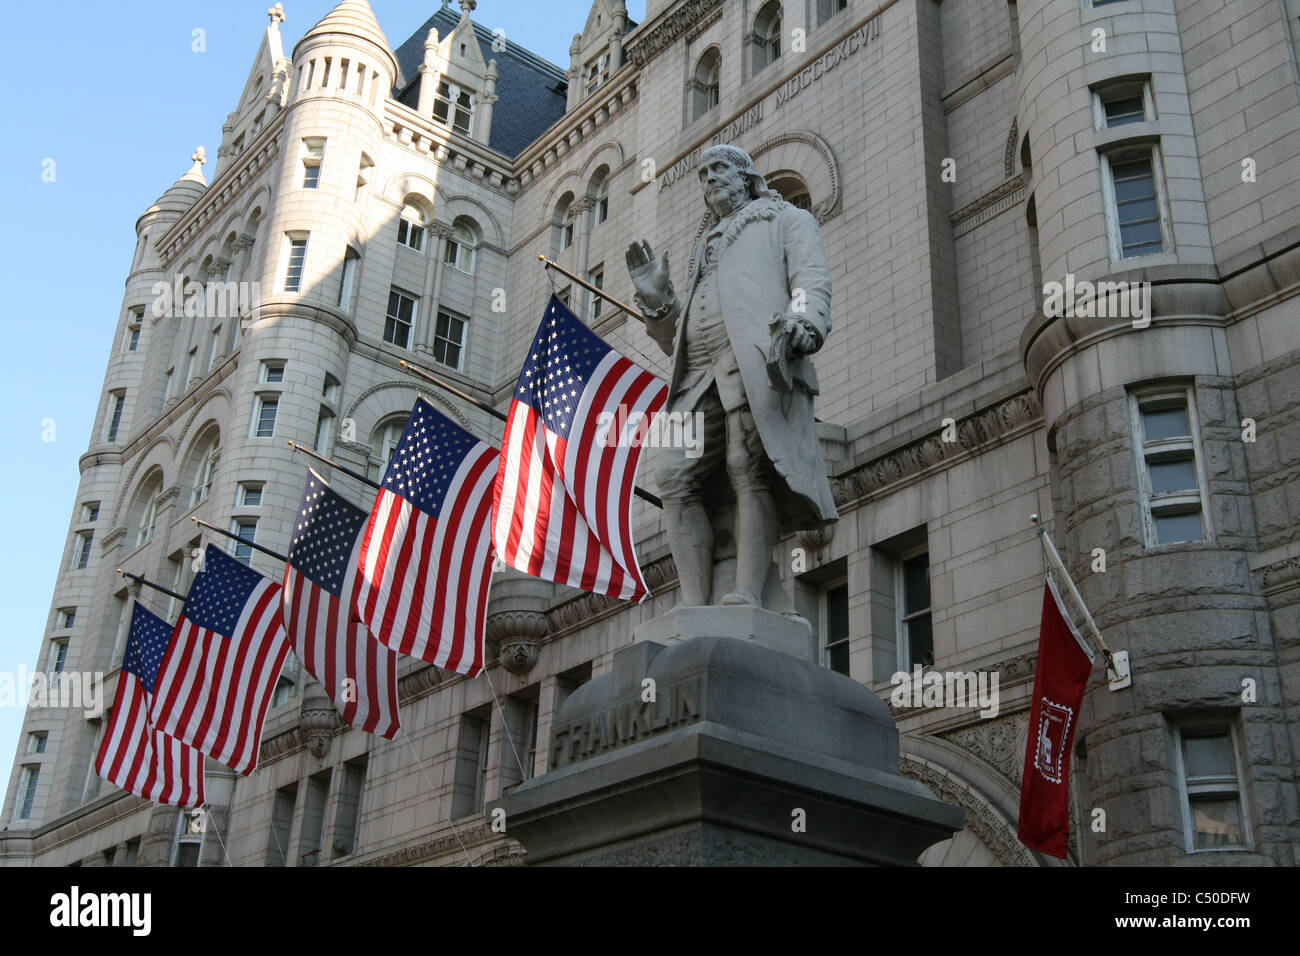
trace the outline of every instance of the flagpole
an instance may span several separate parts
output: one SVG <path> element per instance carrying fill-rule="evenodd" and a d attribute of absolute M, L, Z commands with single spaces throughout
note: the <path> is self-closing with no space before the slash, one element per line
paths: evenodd
<path fill-rule="evenodd" d="M 507 422 L 508 416 L 496 408 L 484 403 L 440 378 L 425 370 L 403 360 L 399 364 L 411 373 L 471 403 L 500 421 Z M 638 497 L 648 502 L 657 508 L 663 509 L 662 500 L 657 496 L 634 485 L 633 493 Z"/>
<path fill-rule="evenodd" d="M 1042 543 L 1049 562 L 1061 577 L 1074 600 L 1081 611 L 1087 628 L 1097 641 L 1111 671 L 1119 674 L 1113 656 L 1058 552 L 1036 514 L 1031 516 L 1031 521 L 1036 525 L 1035 529 Z"/>
<path fill-rule="evenodd" d="M 139 575 L 128 572 L 121 568 L 117 568 L 117 573 L 138 583 L 151 588 L 169 596 L 180 600 L 184 603 L 186 596 L 154 583 Z"/>
<path fill-rule="evenodd" d="M 553 269 L 584 288 L 635 318 L 642 319 L 640 310 L 621 301 L 609 295 L 593 284 L 583 279 L 539 253 L 538 259 L 545 264 L 545 268 Z"/>
<path fill-rule="evenodd" d="M 296 452 L 301 452 L 377 490 L 381 488 L 380 484 L 372 480 L 366 476 L 332 460 L 289 439 L 288 444 Z"/>
<path fill-rule="evenodd" d="M 243 538 L 237 534 L 226 530 L 200 519 L 196 516 L 191 516 L 191 520 L 202 527 L 247 545 L 251 548 L 286 563 L 288 558 L 273 550 Z"/>

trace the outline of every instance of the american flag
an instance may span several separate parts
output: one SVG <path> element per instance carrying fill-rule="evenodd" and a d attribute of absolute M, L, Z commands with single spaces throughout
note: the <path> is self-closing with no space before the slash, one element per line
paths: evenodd
<path fill-rule="evenodd" d="M 499 453 L 435 410 L 428 401 L 418 398 L 384 476 L 364 534 L 358 564 L 361 579 L 357 599 L 358 614 L 378 640 L 391 648 L 458 673 L 474 676 L 483 668 L 486 607 L 493 557 L 489 531 L 492 478 Z"/>
<path fill-rule="evenodd" d="M 667 400 L 667 385 L 617 352 L 577 319 L 555 296 L 551 298 L 521 374 L 508 417 L 494 490 L 493 540 L 502 562 L 528 574 L 611 597 L 639 601 L 648 593 L 636 559 L 631 532 L 631 499 L 641 442 L 605 438 L 611 420 L 648 422 Z"/>
<path fill-rule="evenodd" d="M 114 704 L 95 762 L 95 773 L 117 786 L 150 801 L 183 807 L 197 807 L 205 804 L 203 755 L 199 751 L 155 730 L 148 714 L 162 658 L 172 635 L 173 628 L 136 601 L 133 609 L 127 645 L 118 680 Z"/>
<path fill-rule="evenodd" d="M 238 772 L 248 774 L 256 766 L 262 726 L 280 670 L 289 651 L 289 642 L 282 625 L 280 585 L 262 576 L 213 545 L 206 546 L 202 569 L 196 576 L 161 665 L 150 714 L 156 728 L 192 746 Z"/>
<path fill-rule="evenodd" d="M 329 692 L 343 720 L 353 727 L 391 739 L 399 729 L 397 674 L 398 654 L 375 640 L 356 615 L 357 565 L 361 536 L 368 515 L 335 492 L 313 471 L 304 492 L 289 549 L 283 588 L 283 619 L 296 653 L 310 674 Z"/>

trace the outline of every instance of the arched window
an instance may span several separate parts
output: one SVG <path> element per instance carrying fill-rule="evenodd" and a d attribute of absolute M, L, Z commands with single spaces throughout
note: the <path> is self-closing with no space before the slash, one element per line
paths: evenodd
<path fill-rule="evenodd" d="M 808 187 L 798 175 L 792 172 L 783 171 L 767 177 L 768 186 L 778 192 L 784 200 L 799 208 L 812 212 L 812 203 Z"/>
<path fill-rule="evenodd" d="M 607 220 L 609 212 L 609 177 L 607 171 L 597 187 L 593 196 L 593 225 L 599 225 Z"/>
<path fill-rule="evenodd" d="M 202 434 L 195 444 L 196 451 L 191 454 L 187 471 L 191 486 L 189 504 L 191 508 L 207 499 L 210 494 L 218 457 L 219 439 L 219 429 L 214 425 Z"/>
<path fill-rule="evenodd" d="M 556 207 L 552 222 L 554 238 L 552 244 L 552 253 L 561 252 L 572 246 L 574 239 L 574 222 L 572 208 L 575 198 L 573 192 L 567 192 L 560 200 Z"/>
<path fill-rule="evenodd" d="M 382 478 L 410 415 L 403 414 L 385 419 L 377 426 L 372 434 L 370 455 L 368 457 L 368 476 L 373 481 L 378 481 Z"/>
<path fill-rule="evenodd" d="M 466 217 L 459 217 L 454 224 L 452 237 L 447 240 L 444 261 L 459 271 L 473 275 L 477 247 L 479 243 L 479 236 L 476 224 Z"/>
<path fill-rule="evenodd" d="M 780 3 L 773 0 L 762 7 L 755 18 L 754 27 L 750 37 L 750 43 L 752 54 L 752 73 L 756 74 L 781 56 L 782 11 Z"/>
<path fill-rule="evenodd" d="M 423 249 L 426 221 L 423 211 L 412 203 L 406 203 L 403 207 L 398 224 L 398 242 L 417 252 Z"/>
<path fill-rule="evenodd" d="M 691 105 L 690 120 L 698 119 L 719 103 L 720 95 L 720 75 L 721 55 L 717 47 L 710 47 L 703 54 L 696 65 L 691 86 Z"/>
<path fill-rule="evenodd" d="M 148 477 L 137 494 L 133 510 L 137 516 L 135 548 L 139 548 L 150 541 L 155 530 L 157 520 L 158 500 L 162 490 L 162 472 L 158 470 Z"/>

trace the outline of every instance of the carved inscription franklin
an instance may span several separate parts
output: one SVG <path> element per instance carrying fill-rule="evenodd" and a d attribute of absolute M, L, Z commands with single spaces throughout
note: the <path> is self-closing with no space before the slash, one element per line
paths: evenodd
<path fill-rule="evenodd" d="M 698 676 L 659 688 L 654 701 L 644 701 L 639 697 L 613 703 L 607 708 L 555 726 L 551 732 L 550 768 L 568 765 L 597 755 L 606 751 L 664 731 L 701 720 L 703 710 L 703 683 Z"/>

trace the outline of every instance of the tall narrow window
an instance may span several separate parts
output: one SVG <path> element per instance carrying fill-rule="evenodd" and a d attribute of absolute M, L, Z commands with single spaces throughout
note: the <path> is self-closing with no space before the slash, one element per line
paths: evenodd
<path fill-rule="evenodd" d="M 344 764 L 340 784 L 331 852 L 335 858 L 346 856 L 354 852 L 358 841 L 361 806 L 367 760 L 367 756 L 363 755 Z"/>
<path fill-rule="evenodd" d="M 598 295 L 589 292 L 588 323 L 594 323 L 600 318 L 604 300 Z M 598 289 L 603 289 L 604 274 L 603 263 L 589 272 L 588 281 Z"/>
<path fill-rule="evenodd" d="M 306 189 L 317 189 L 319 184 L 325 140 L 317 138 L 303 140 L 303 175 L 302 186 Z"/>
<path fill-rule="evenodd" d="M 24 767 L 19 789 L 19 798 L 16 802 L 17 818 L 21 820 L 30 819 L 33 811 L 35 798 L 39 781 L 40 767 L 36 765 L 26 765 Z"/>
<path fill-rule="evenodd" d="M 756 17 L 750 39 L 752 62 L 752 73 L 756 74 L 778 59 L 781 53 L 782 11 L 780 2 L 770 2 L 762 7 Z"/>
<path fill-rule="evenodd" d="M 187 353 L 182 381 L 182 387 L 188 387 L 189 383 L 194 379 L 197 373 L 197 365 L 196 361 L 197 353 L 197 347 L 190 349 Z"/>
<path fill-rule="evenodd" d="M 250 437 L 269 438 L 274 436 L 275 423 L 278 410 L 278 394 L 260 394 L 255 397 L 252 422 L 250 430 Z"/>
<path fill-rule="evenodd" d="M 435 360 L 456 369 L 461 369 L 465 334 L 465 321 L 448 313 L 439 311 L 435 330 L 434 353 Z"/>
<path fill-rule="evenodd" d="M 125 401 L 125 390 L 110 392 L 109 401 L 109 413 L 105 436 L 105 440 L 110 443 L 117 442 Z"/>
<path fill-rule="evenodd" d="M 284 292 L 296 292 L 300 290 L 305 260 L 305 254 L 307 243 L 307 237 L 289 237 L 288 242 L 288 248 L 284 287 Z"/>
<path fill-rule="evenodd" d="M 490 711 L 485 710 L 463 715 L 456 752 L 451 816 L 456 819 L 481 812 L 485 801 L 488 758 L 488 744 L 490 725 Z"/>
<path fill-rule="evenodd" d="M 271 823 L 267 840 L 264 864 L 269 867 L 283 867 L 288 865 L 287 856 L 297 794 L 297 784 L 292 784 L 276 790 L 272 807 Z"/>
<path fill-rule="evenodd" d="M 337 306 L 345 311 L 350 309 L 359 259 L 359 255 L 351 246 L 346 249 L 342 265 L 339 296 L 337 302 Z"/>
<path fill-rule="evenodd" d="M 1182 801 L 1184 814 L 1186 846 L 1189 852 L 1244 848 L 1249 842 L 1234 737 L 1229 726 L 1194 725 L 1176 728 Z"/>
<path fill-rule="evenodd" d="M 822 648 L 822 665 L 841 674 L 849 675 L 849 611 L 847 583 L 841 582 L 822 589 L 820 605 L 820 632 Z"/>
<path fill-rule="evenodd" d="M 136 548 L 143 546 L 151 540 L 156 526 L 159 490 L 154 490 L 147 494 L 137 530 L 136 541 Z"/>
<path fill-rule="evenodd" d="M 330 449 L 330 444 L 333 438 L 335 417 L 332 411 L 322 405 L 319 412 L 314 441 L 314 449 L 319 453 L 328 455 Z"/>
<path fill-rule="evenodd" d="M 934 664 L 930 600 L 928 552 L 901 559 L 898 564 L 897 587 L 899 668 L 910 672 L 916 665 L 927 666 Z"/>
<path fill-rule="evenodd" d="M 246 564 L 250 563 L 253 550 L 250 545 L 255 539 L 258 520 L 242 518 L 234 521 L 232 530 L 237 536 L 238 540 L 232 540 L 232 553 L 236 560 Z"/>
<path fill-rule="evenodd" d="M 68 639 L 60 639 L 52 642 L 50 655 L 47 669 L 50 674 L 61 674 L 66 666 L 69 644 Z"/>
<path fill-rule="evenodd" d="M 1137 392 L 1130 396 L 1131 419 L 1137 453 L 1142 514 L 1148 547 L 1182 541 L 1202 540 L 1207 534 L 1202 520 L 1206 510 L 1201 484 L 1200 456 L 1195 427 L 1195 410 L 1189 389 L 1178 387 Z"/>
<path fill-rule="evenodd" d="M 124 347 L 125 352 L 138 352 L 143 322 L 143 309 L 138 309 L 128 309 L 127 332 Z"/>
<path fill-rule="evenodd" d="M 88 566 L 94 534 L 94 532 L 79 532 L 74 539 L 73 569 L 81 570 Z"/>
<path fill-rule="evenodd" d="M 368 477 L 373 481 L 378 481 L 386 469 L 405 427 L 406 419 L 399 417 L 387 420 L 377 427 L 372 436 L 371 451 L 368 461 Z"/>
<path fill-rule="evenodd" d="M 402 348 L 409 348 L 412 331 L 416 316 L 417 298 L 393 288 L 390 293 L 384 331 L 384 341 Z"/>
<path fill-rule="evenodd" d="M 821 25 L 837 14 L 847 9 L 848 4 L 848 0 L 816 0 L 817 14 L 817 24 Z"/>
<path fill-rule="evenodd" d="M 1124 149 L 1107 154 L 1105 158 L 1106 183 L 1111 205 L 1112 254 L 1116 259 L 1159 253 L 1164 250 L 1161 210 L 1163 206 L 1158 179 L 1156 158 L 1158 154 L 1153 146 L 1139 149 Z"/>
<path fill-rule="evenodd" d="M 593 216 L 593 225 L 600 225 L 608 219 L 609 211 L 609 180 L 607 176 L 599 186 L 594 197 Z"/>
<path fill-rule="evenodd" d="M 204 373 L 210 372 L 215 365 L 219 350 L 219 344 L 222 331 L 222 326 L 217 326 L 210 334 L 209 338 L 208 353 L 204 368 Z"/>
<path fill-rule="evenodd" d="M 721 56 L 717 47 L 710 47 L 701 56 L 696 66 L 691 87 L 691 109 L 690 120 L 698 119 L 718 104 L 720 97 L 720 70 Z"/>

